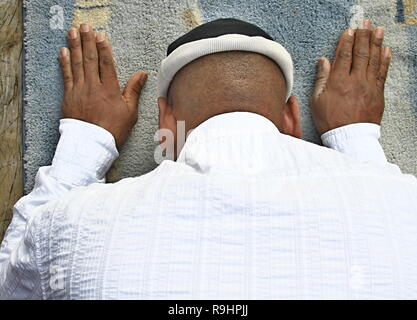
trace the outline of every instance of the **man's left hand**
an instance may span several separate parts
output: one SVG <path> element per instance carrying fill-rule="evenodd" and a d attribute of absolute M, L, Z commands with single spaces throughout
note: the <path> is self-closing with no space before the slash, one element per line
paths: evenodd
<path fill-rule="evenodd" d="M 340 38 L 335 60 L 332 65 L 326 58 L 320 59 L 314 93 L 311 102 L 311 110 L 316 127 L 320 135 L 335 128 L 357 123 L 372 123 L 380 125 L 385 107 L 384 92 L 385 83 L 391 59 L 391 49 L 382 47 L 384 34 L 382 28 L 373 29 L 370 20 L 365 20 L 361 29 L 354 31 L 350 29 L 344 32 Z"/>

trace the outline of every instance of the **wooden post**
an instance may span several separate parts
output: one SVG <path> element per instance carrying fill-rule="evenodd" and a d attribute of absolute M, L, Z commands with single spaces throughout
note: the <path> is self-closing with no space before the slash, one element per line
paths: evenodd
<path fill-rule="evenodd" d="M 22 34 L 22 0 L 6 0 L 0 2 L 0 242 L 2 239 L 11 219 L 13 205 L 23 195 L 22 140 L 22 104 L 21 94 Z"/>

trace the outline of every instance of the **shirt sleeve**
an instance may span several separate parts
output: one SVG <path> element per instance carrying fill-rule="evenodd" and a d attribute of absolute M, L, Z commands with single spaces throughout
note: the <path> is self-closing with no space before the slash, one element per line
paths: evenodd
<path fill-rule="evenodd" d="M 345 154 L 354 159 L 361 162 L 372 162 L 384 165 L 388 164 L 385 154 L 382 147 L 379 142 L 380 134 L 380 125 L 369 123 L 357 123 L 354 124 L 343 126 L 327 132 L 321 136 L 322 141 L 325 146 Z"/>
<path fill-rule="evenodd" d="M 8 228 L 0 248 L 0 299 L 16 298 L 21 299 L 42 297 L 40 290 L 36 254 L 39 249 L 36 239 L 37 235 L 31 224 L 35 216 L 40 215 L 45 204 L 61 197 L 72 189 L 76 187 L 105 182 L 105 175 L 118 155 L 114 138 L 111 133 L 96 125 L 73 119 L 61 119 L 59 129 L 61 136 L 51 166 L 41 167 L 36 175 L 34 188 L 31 193 L 19 200 L 14 206 L 12 221 Z"/>

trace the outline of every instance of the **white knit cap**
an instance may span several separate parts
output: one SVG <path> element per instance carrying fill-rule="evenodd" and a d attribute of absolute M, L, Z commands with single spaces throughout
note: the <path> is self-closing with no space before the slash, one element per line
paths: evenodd
<path fill-rule="evenodd" d="M 167 98 L 169 88 L 170 84 L 177 72 L 181 70 L 184 66 L 201 57 L 211 54 L 229 51 L 243 51 L 261 54 L 268 57 L 275 62 L 281 69 L 286 80 L 287 90 L 287 94 L 286 99 L 288 100 L 291 95 L 293 84 L 293 64 L 291 56 L 285 48 L 278 43 L 263 36 L 254 36 L 236 33 L 231 33 L 213 37 L 204 38 L 178 45 L 174 50 L 168 50 L 168 56 L 162 61 L 158 76 L 158 88 L 159 96 Z M 249 24 L 233 19 L 224 19 L 216 21 L 239 23 Z"/>

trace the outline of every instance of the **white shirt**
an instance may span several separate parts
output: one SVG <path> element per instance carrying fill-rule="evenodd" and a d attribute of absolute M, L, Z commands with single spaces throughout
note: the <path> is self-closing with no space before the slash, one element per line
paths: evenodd
<path fill-rule="evenodd" d="M 269 119 L 250 113 L 231 113 L 214 117 L 203 123 L 190 134 L 177 162 L 165 161 L 154 171 L 141 177 L 125 179 L 115 184 L 104 184 L 104 175 L 118 155 L 113 138 L 110 133 L 99 127 L 76 120 L 63 119 L 60 125 L 61 136 L 52 165 L 39 169 L 34 190 L 15 204 L 13 219 L 0 249 L 0 298 L 79 299 L 287 299 L 417 298 L 417 180 L 414 176 L 401 174 L 398 167 L 387 162 L 379 142 L 379 125 L 357 124 L 336 129 L 323 135 L 323 142 L 337 151 L 281 134 Z"/>

